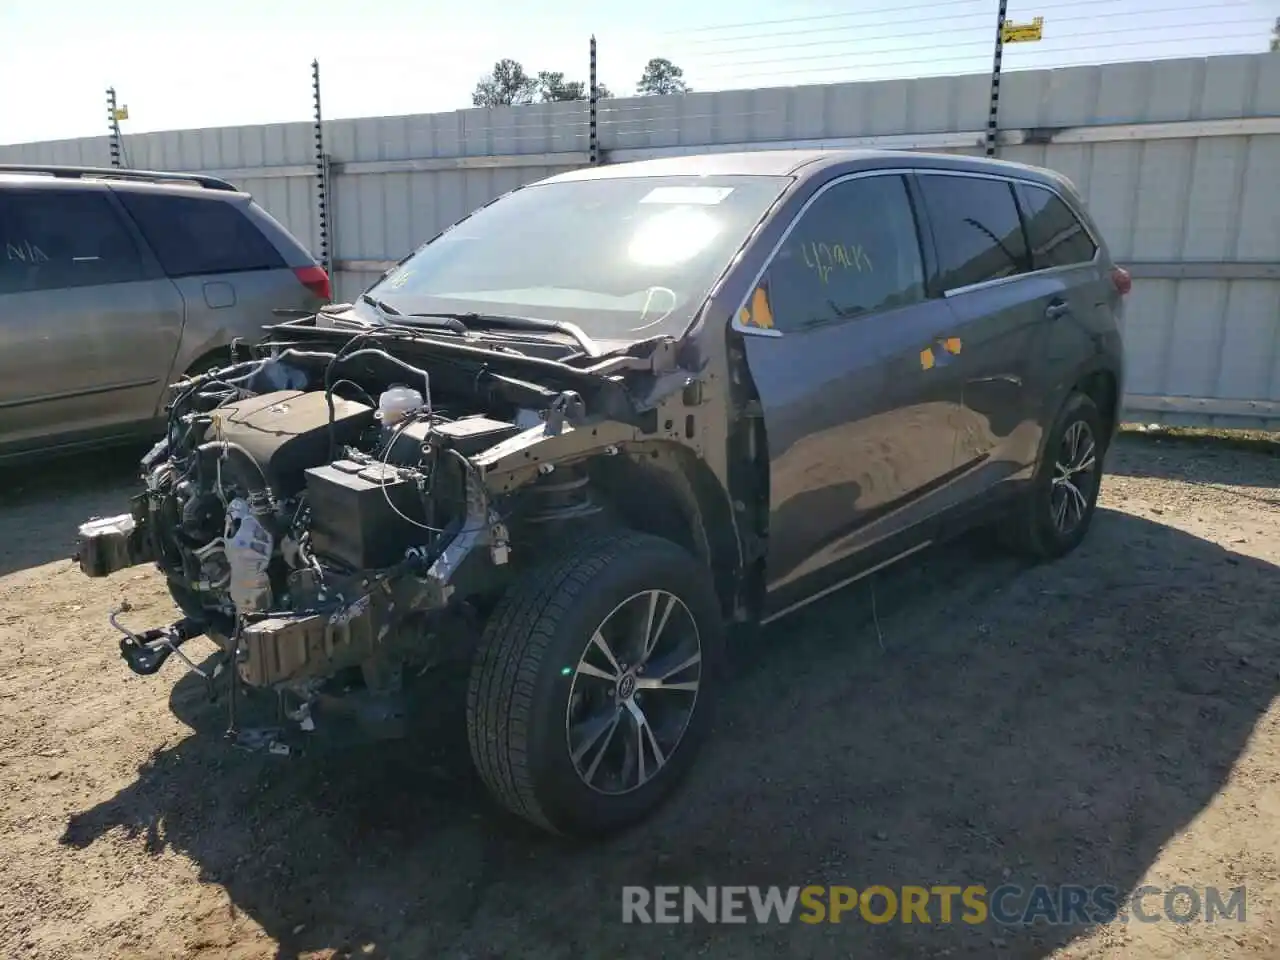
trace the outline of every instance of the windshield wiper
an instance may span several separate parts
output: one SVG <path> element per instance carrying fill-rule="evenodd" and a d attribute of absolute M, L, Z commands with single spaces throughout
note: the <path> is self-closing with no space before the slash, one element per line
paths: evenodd
<path fill-rule="evenodd" d="M 503 327 L 511 329 L 542 330 L 560 332 L 573 338 L 587 355 L 594 358 L 601 355 L 601 349 L 583 330 L 573 323 L 525 316 L 471 312 L 445 313 L 408 313 L 401 316 L 416 318 L 432 318 L 455 321 L 459 327 L 450 327 L 463 332 L 473 327 Z"/>
<path fill-rule="evenodd" d="M 461 333 L 466 333 L 468 329 L 460 317 L 455 317 L 448 314 L 405 314 L 385 302 L 374 297 L 368 293 L 361 293 L 361 300 L 375 309 L 381 318 L 394 324 L 399 320 L 407 317 L 422 318 L 436 318 L 447 321 L 441 324 L 423 325 L 442 328 Z"/>
<path fill-rule="evenodd" d="M 366 292 L 360 295 L 361 301 L 372 306 L 381 314 L 388 316 L 397 316 L 400 312 L 389 305 Z"/>
<path fill-rule="evenodd" d="M 368 293 L 362 293 L 361 300 L 374 308 L 382 318 L 394 323 L 412 319 L 438 320 L 444 322 L 430 325 L 447 329 L 460 333 L 467 333 L 474 327 L 505 327 L 511 329 L 544 330 L 562 333 L 574 339 L 588 356 L 595 358 L 601 355 L 601 348 L 577 325 L 569 322 L 514 315 L 471 312 L 430 312 L 404 313 Z"/>

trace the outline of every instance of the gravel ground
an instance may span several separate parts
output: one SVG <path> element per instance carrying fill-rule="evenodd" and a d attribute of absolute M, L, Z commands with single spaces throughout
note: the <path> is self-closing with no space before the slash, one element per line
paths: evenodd
<path fill-rule="evenodd" d="M 495 812 L 466 766 L 454 684 L 441 683 L 438 728 L 419 742 L 295 760 L 245 754 L 224 747 L 225 704 L 209 704 L 200 682 L 171 663 L 155 678 L 132 677 L 119 660 L 105 612 L 127 598 L 133 624 L 155 626 L 171 614 L 157 577 L 145 567 L 91 582 L 68 562 L 74 526 L 87 515 L 120 510 L 134 461 L 127 454 L 0 474 L 0 957 L 440 957 L 444 958 L 745 957 L 1023 957 L 1278 958 L 1280 941 L 1280 458 L 1216 444 L 1128 437 L 1113 449 L 1096 527 L 1078 552 L 1052 566 L 1026 569 L 974 542 L 947 546 L 783 620 L 740 657 L 736 683 L 704 760 L 676 800 L 638 830 L 594 849 L 561 845 Z M 1248 886 L 1246 922 L 1009 927 L 940 923 L 636 926 L 621 923 L 622 885 L 1001 884 Z"/>

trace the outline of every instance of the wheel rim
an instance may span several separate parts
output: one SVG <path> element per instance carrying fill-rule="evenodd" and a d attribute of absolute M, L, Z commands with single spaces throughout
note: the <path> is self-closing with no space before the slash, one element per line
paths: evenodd
<path fill-rule="evenodd" d="M 1055 528 L 1060 534 L 1068 535 L 1079 527 L 1088 512 L 1092 496 L 1097 486 L 1096 442 L 1089 424 L 1082 420 L 1075 420 L 1063 434 L 1054 468 L 1050 500 L 1051 517 Z"/>
<path fill-rule="evenodd" d="M 648 783 L 665 767 L 678 748 L 694 712 L 702 674 L 700 638 L 695 619 L 681 599 L 665 590 L 650 590 L 633 595 L 614 608 L 595 630 L 574 670 L 566 716 L 566 735 L 571 759 L 581 781 L 595 792 L 610 795 L 626 794 Z"/>

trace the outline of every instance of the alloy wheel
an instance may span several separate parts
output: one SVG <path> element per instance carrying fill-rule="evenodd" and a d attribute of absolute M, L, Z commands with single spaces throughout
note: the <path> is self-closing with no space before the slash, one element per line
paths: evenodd
<path fill-rule="evenodd" d="M 634 595 L 615 607 L 593 633 L 573 672 L 566 718 L 566 735 L 572 763 L 582 782 L 596 792 L 612 795 L 629 793 L 651 781 L 662 770 L 676 750 L 693 715 L 702 676 L 701 643 L 695 619 L 680 597 L 663 590 L 649 590 Z"/>
<path fill-rule="evenodd" d="M 1050 497 L 1050 507 L 1055 530 L 1061 535 L 1069 535 L 1080 525 L 1088 512 L 1098 481 L 1095 438 L 1089 424 L 1083 420 L 1074 420 L 1063 435 L 1055 462 Z"/>

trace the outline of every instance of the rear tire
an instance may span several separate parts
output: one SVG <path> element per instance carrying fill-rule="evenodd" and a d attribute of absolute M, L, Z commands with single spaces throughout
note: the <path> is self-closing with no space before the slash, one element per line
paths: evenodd
<path fill-rule="evenodd" d="M 708 731 L 723 657 L 723 623 L 710 572 L 684 549 L 665 539 L 631 532 L 611 532 L 590 539 L 525 575 L 502 599 L 488 621 L 473 662 L 467 696 L 467 725 L 471 754 L 481 778 L 498 801 L 515 814 L 553 833 L 597 837 L 625 828 L 653 812 L 689 770 Z"/>
<path fill-rule="evenodd" d="M 1095 402 L 1086 394 L 1074 391 L 1068 398 L 1050 430 L 1042 459 L 1026 493 L 1000 530 L 1004 546 L 1034 563 L 1062 557 L 1076 548 L 1088 532 L 1095 511 L 1103 473 L 1103 460 L 1108 436 Z"/>

